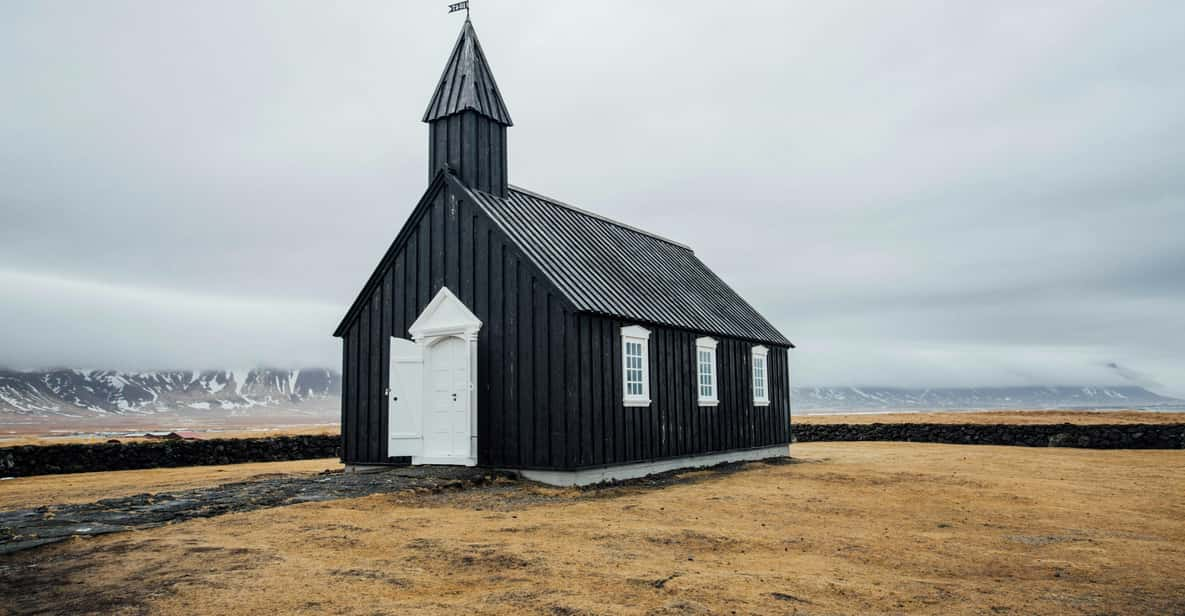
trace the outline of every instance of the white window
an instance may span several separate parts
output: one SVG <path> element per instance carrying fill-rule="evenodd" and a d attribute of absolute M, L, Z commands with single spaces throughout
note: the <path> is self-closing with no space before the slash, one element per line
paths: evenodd
<path fill-rule="evenodd" d="M 753 348 L 752 353 L 752 364 L 753 398 L 755 406 L 769 406 L 768 378 L 768 364 L 767 360 L 768 350 L 765 346 L 758 346 Z"/>
<path fill-rule="evenodd" d="M 716 353 L 717 341 L 709 337 L 701 337 L 696 340 L 697 374 L 697 382 L 698 402 L 700 406 L 717 406 L 718 400 L 716 378 Z"/>
<path fill-rule="evenodd" d="M 650 398 L 649 369 L 648 360 L 650 331 L 639 326 L 627 326 L 621 328 L 623 356 L 623 400 L 625 406 L 649 406 L 651 402 Z"/>

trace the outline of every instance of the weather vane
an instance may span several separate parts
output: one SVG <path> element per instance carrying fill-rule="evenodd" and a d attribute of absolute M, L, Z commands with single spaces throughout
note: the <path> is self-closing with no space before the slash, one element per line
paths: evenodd
<path fill-rule="evenodd" d="M 469 20 L 469 0 L 453 3 L 449 5 L 449 13 L 457 12 L 463 10 L 466 12 L 466 19 Z"/>

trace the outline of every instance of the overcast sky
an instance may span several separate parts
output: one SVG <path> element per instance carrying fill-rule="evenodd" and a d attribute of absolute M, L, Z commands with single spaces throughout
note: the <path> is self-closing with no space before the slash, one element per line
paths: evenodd
<path fill-rule="evenodd" d="M 516 125 L 509 131 L 510 181 L 686 243 L 801 348 L 793 356 L 795 385 L 1143 384 L 1163 393 L 1185 392 L 1185 3 L 840 2 L 590 2 L 474 0 L 473 20 Z M 0 12 L 0 365 L 140 368 L 339 365 L 341 348 L 331 332 L 426 185 L 426 126 L 419 121 L 464 18 L 446 14 L 446 2 L 5 0 Z"/>

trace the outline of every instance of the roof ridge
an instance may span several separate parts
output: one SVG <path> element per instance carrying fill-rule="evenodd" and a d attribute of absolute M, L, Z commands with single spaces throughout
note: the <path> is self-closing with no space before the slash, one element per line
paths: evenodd
<path fill-rule="evenodd" d="M 537 198 L 567 209 L 599 220 L 664 242 L 686 250 L 694 255 L 694 250 L 689 246 L 659 235 L 581 208 L 540 193 L 512 184 L 508 184 L 509 189 Z"/>

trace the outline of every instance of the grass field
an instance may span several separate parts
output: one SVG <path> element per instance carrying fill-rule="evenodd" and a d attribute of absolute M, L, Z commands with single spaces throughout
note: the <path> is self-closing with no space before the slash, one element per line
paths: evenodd
<path fill-rule="evenodd" d="M 78 540 L 13 555 L 0 562 L 0 607 L 22 611 L 225 614 L 332 613 L 646 614 L 767 613 L 1164 614 L 1185 612 L 1185 451 L 1108 451 L 885 443 L 812 443 L 793 446 L 794 464 L 752 464 L 737 472 L 695 471 L 660 487 L 632 486 L 580 491 L 509 482 L 458 493 L 386 495 L 233 514 L 148 530 Z M 272 465 L 267 471 L 313 472 L 318 463 Z M 128 470 L 121 482 L 166 481 Z M 194 472 L 216 481 L 217 467 Z"/>

